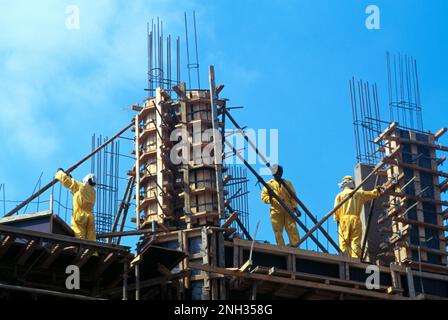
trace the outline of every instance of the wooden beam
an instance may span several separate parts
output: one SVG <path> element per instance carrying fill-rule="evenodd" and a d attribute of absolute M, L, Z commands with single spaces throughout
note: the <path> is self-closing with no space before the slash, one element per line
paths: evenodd
<path fill-rule="evenodd" d="M 447 173 L 440 171 L 430 169 L 415 165 L 406 163 L 401 161 L 396 161 L 392 159 L 387 159 L 383 162 L 393 165 L 404 168 L 427 173 L 434 175 L 439 176 L 446 178 L 448 178 L 448 173 Z"/>
<path fill-rule="evenodd" d="M 184 270 L 178 273 L 174 274 L 173 273 L 170 277 L 164 276 L 159 277 L 143 281 L 140 282 L 140 287 L 141 289 L 150 287 L 162 284 L 163 283 L 169 281 L 173 281 L 177 279 L 179 279 L 188 275 L 189 274 L 189 270 Z M 117 294 L 121 293 L 122 289 L 123 288 L 115 288 L 109 290 L 103 291 L 103 294 Z M 136 284 L 135 286 L 135 283 L 128 286 L 128 290 L 130 291 L 135 290 Z"/>
<path fill-rule="evenodd" d="M 93 250 L 89 249 L 85 249 L 84 251 L 81 251 L 81 253 L 75 260 L 74 264 L 79 268 L 81 269 L 87 262 L 91 257 L 93 254 Z"/>
<path fill-rule="evenodd" d="M 399 137 L 394 137 L 396 136 L 388 138 L 391 139 L 389 140 L 395 141 L 401 144 L 409 144 L 418 145 L 430 148 L 435 149 L 446 152 L 448 152 L 448 147 L 438 144 L 433 144 L 415 140 L 401 138 Z"/>
<path fill-rule="evenodd" d="M 34 240 L 30 240 L 27 244 L 22 253 L 21 254 L 21 255 L 17 262 L 18 265 L 24 265 L 26 262 L 31 256 L 34 253 L 38 246 L 38 243 Z"/>
<path fill-rule="evenodd" d="M 62 252 L 63 250 L 62 246 L 59 244 L 58 244 L 54 246 L 53 247 L 49 253 L 49 254 L 45 260 L 41 263 L 41 268 L 46 269 L 50 267 L 53 262 L 57 259 Z"/>
<path fill-rule="evenodd" d="M 172 276 L 172 272 L 165 266 L 164 265 L 159 263 L 158 266 L 158 270 L 162 275 L 167 276 Z"/>
<path fill-rule="evenodd" d="M 398 127 L 398 123 L 397 122 L 393 122 L 381 135 L 374 140 L 374 142 L 378 144 L 379 142 L 383 140 L 388 136 Z"/>
<path fill-rule="evenodd" d="M 440 139 L 440 137 L 444 135 L 447 132 L 448 128 L 444 127 L 445 128 L 441 128 L 436 134 L 435 132 L 434 138 L 436 141 Z"/>
<path fill-rule="evenodd" d="M 225 233 L 226 237 L 229 237 L 237 231 L 237 229 L 235 228 L 227 228 L 224 233 Z"/>
<path fill-rule="evenodd" d="M 180 99 L 186 99 L 186 95 L 185 91 L 178 87 L 179 86 L 174 86 L 173 89 L 173 91 L 177 94 Z"/>
<path fill-rule="evenodd" d="M 143 110 L 143 107 L 135 105 L 134 104 L 131 108 L 133 111 L 140 112 Z"/>
<path fill-rule="evenodd" d="M 446 155 L 444 155 L 442 156 L 436 160 L 437 166 L 439 166 L 443 165 L 443 164 L 447 159 Z"/>
<path fill-rule="evenodd" d="M 239 269 L 240 272 L 246 272 L 252 265 L 254 263 L 250 260 L 249 260 L 245 262 Z"/>
<path fill-rule="evenodd" d="M 397 217 L 396 216 L 395 221 L 400 222 L 404 224 L 408 224 L 420 226 L 426 228 L 428 228 L 443 231 L 448 231 L 448 227 L 444 226 L 437 225 L 423 222 L 415 220 L 403 218 L 404 217 Z"/>
<path fill-rule="evenodd" d="M 431 253 L 436 255 L 443 256 L 448 256 L 448 252 L 446 251 L 434 249 L 426 247 L 420 246 L 420 250 L 422 251 Z M 404 246 L 409 248 L 412 250 L 418 250 L 419 248 L 419 246 L 415 245 L 411 245 L 407 246 Z M 418 263 L 417 261 L 416 263 Z"/>
<path fill-rule="evenodd" d="M 446 209 L 442 212 L 443 219 L 448 219 L 448 208 Z"/>
<path fill-rule="evenodd" d="M 377 292 L 370 290 L 366 290 L 351 288 L 335 285 L 300 280 L 296 280 L 274 276 L 252 273 L 243 273 L 238 271 L 208 266 L 194 263 L 190 263 L 190 268 L 207 272 L 219 274 L 229 277 L 241 277 L 249 280 L 258 281 L 269 283 L 286 284 L 291 286 L 295 286 L 314 289 L 322 289 L 322 290 L 340 293 L 346 293 L 350 295 L 367 297 L 380 299 L 395 300 L 407 300 L 407 298 L 400 296 L 389 295 L 385 293 Z"/>
<path fill-rule="evenodd" d="M 423 202 L 427 202 L 435 204 L 441 206 L 448 206 L 448 201 L 444 201 L 438 200 L 431 198 L 425 198 L 425 197 L 409 195 L 404 193 L 394 192 L 387 192 L 386 194 L 391 196 L 404 198 L 410 200 Z"/>
<path fill-rule="evenodd" d="M 152 230 L 146 229 L 143 229 L 134 231 L 119 232 L 115 232 L 100 234 L 98 234 L 96 238 L 99 239 L 108 238 L 123 237 L 141 235 L 146 235 L 151 234 L 154 232 Z"/>
<path fill-rule="evenodd" d="M 446 192 L 448 189 L 448 179 L 446 179 L 441 183 L 439 185 L 440 192 Z"/>
<path fill-rule="evenodd" d="M 95 279 L 99 278 L 102 274 L 117 258 L 117 254 L 115 253 L 109 253 L 99 264 L 95 272 L 94 273 L 94 279 Z"/>
<path fill-rule="evenodd" d="M 88 248 L 93 248 L 99 251 L 108 251 L 127 252 L 129 251 L 129 247 L 114 245 L 103 244 L 98 242 L 91 241 L 79 239 L 62 235 L 40 232 L 32 230 L 21 229 L 14 227 L 4 225 L 0 225 L 0 234 L 4 234 L 9 235 L 13 237 L 17 237 L 28 239 L 42 239 L 49 240 L 45 242 L 57 242 L 62 244 L 66 244 L 72 246 L 76 245 Z"/>
<path fill-rule="evenodd" d="M 15 237 L 7 235 L 3 240 L 0 245 L 0 258 L 7 252 L 14 242 L 15 241 Z"/>
<path fill-rule="evenodd" d="M 235 220 L 239 217 L 239 213 L 237 212 L 233 212 L 235 213 L 232 213 L 230 217 L 223 223 L 222 228 L 226 228 L 230 227 Z"/>
<path fill-rule="evenodd" d="M 54 296 L 60 298 L 68 299 L 73 300 L 106 300 L 104 299 L 79 295 L 75 294 L 62 292 L 47 290 L 35 288 L 20 286 L 16 286 L 0 283 L 0 289 L 2 289 L 10 291 L 21 291 L 39 295 L 48 296 Z"/>
<path fill-rule="evenodd" d="M 219 84 L 216 88 L 216 90 L 215 91 L 217 96 L 220 94 L 225 87 L 225 85 L 221 84 Z"/>

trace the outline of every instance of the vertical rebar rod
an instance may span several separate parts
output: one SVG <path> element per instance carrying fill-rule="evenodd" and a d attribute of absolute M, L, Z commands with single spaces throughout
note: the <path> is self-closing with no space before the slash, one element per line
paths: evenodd
<path fill-rule="evenodd" d="M 200 80 L 200 70 L 199 63 L 198 44 L 197 30 L 196 19 L 196 13 L 197 12 L 193 11 L 194 28 L 195 42 L 196 60 L 196 64 L 195 66 L 197 70 L 197 77 L 198 89 L 202 88 L 201 87 Z"/>
<path fill-rule="evenodd" d="M 190 56 L 189 45 L 188 26 L 187 14 L 185 11 L 184 15 L 185 21 L 185 26 L 186 44 L 186 55 L 187 63 L 188 81 L 188 87 L 191 91 L 191 80 L 190 61 Z"/>
<path fill-rule="evenodd" d="M 177 37 L 176 42 L 176 55 L 177 55 L 176 59 L 177 65 L 177 86 L 180 86 L 181 71 L 180 67 L 181 63 L 180 44 L 180 39 L 181 38 Z"/>

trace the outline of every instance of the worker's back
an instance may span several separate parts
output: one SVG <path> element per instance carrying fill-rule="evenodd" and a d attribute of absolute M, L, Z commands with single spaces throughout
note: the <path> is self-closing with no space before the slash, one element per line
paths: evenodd
<path fill-rule="evenodd" d="M 277 180 L 273 179 L 268 182 L 268 184 L 275 193 L 289 208 L 294 209 L 297 205 L 295 200 L 289 193 L 286 187 L 283 187 Z M 271 203 L 271 209 L 279 211 L 285 211 L 283 207 L 280 204 L 274 197 L 270 197 L 268 192 L 266 188 L 264 188 L 262 194 L 262 199 L 264 203 Z M 295 195 L 295 190 L 292 184 L 289 180 L 283 180 Z"/>
<path fill-rule="evenodd" d="M 73 206 L 74 211 L 83 211 L 91 213 L 93 213 L 96 197 L 95 191 L 93 187 L 87 184 L 87 185 L 80 183 L 79 184 L 78 191 L 73 194 Z"/>
<path fill-rule="evenodd" d="M 352 197 L 352 198 L 345 202 L 336 212 L 334 217 L 336 221 L 340 221 L 343 216 L 349 215 L 353 215 L 359 217 L 363 206 L 367 201 L 374 199 L 379 195 L 377 190 L 370 191 L 358 190 Z M 345 198 L 350 196 L 354 190 L 347 188 L 340 193 L 336 196 L 335 202 L 335 206 L 342 202 Z"/>

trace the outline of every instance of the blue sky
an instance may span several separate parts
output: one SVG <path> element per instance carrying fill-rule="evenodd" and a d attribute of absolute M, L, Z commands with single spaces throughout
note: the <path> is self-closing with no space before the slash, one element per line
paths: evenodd
<path fill-rule="evenodd" d="M 127 107 L 144 99 L 146 82 L 146 22 L 158 16 L 164 20 L 167 33 L 183 36 L 183 12 L 196 10 L 198 19 L 199 49 L 202 83 L 206 82 L 208 65 L 215 65 L 218 82 L 227 85 L 221 96 L 229 97 L 232 105 L 246 107 L 233 113 L 240 123 L 251 128 L 278 129 L 280 162 L 285 168 L 285 176 L 293 182 L 300 197 L 316 216 L 321 217 L 332 208 L 334 197 L 338 192 L 337 183 L 344 175 L 351 174 L 356 163 L 348 81 L 352 76 L 378 83 L 381 109 L 387 111 L 387 85 L 385 55 L 387 50 L 411 55 L 418 60 L 425 128 L 432 131 L 448 125 L 446 106 L 448 102 L 446 75 L 448 71 L 448 24 L 446 20 L 447 2 L 443 0 L 421 1 L 416 0 L 376 1 L 351 0 L 341 1 L 328 0 L 214 1 L 145 1 L 141 0 L 123 1 L 40 1 L 36 3 L 0 0 L 0 136 L 0 148 L 5 151 L 0 159 L 0 183 L 6 183 L 7 198 L 17 200 L 30 195 L 40 174 L 44 172 L 43 181 L 49 181 L 58 167 L 68 167 L 90 151 L 91 134 L 112 135 L 129 121 L 133 114 Z M 274 241 L 267 207 L 259 202 L 259 189 L 252 178 L 250 201 L 252 232 L 257 221 L 262 221 L 258 238 Z M 365 8 L 372 3 L 381 9 L 381 30 L 367 30 L 365 26 Z M 65 29 L 66 5 L 80 6 L 81 30 Z M 81 179 L 86 172 L 81 169 L 74 176 Z M 335 236 L 334 224 L 330 222 L 331 232 Z"/>

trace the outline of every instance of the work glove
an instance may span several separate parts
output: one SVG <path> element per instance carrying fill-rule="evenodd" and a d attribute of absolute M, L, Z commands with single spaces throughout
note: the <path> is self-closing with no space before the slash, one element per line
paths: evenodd
<path fill-rule="evenodd" d="M 66 172 L 63 168 L 59 168 L 57 171 L 57 172 L 61 171 L 65 173 L 65 174 L 71 178 L 72 178 L 71 174 L 67 173 Z"/>
<path fill-rule="evenodd" d="M 384 186 L 381 186 L 377 188 L 378 193 L 380 194 L 384 194 L 385 190 L 386 190 Z"/>

